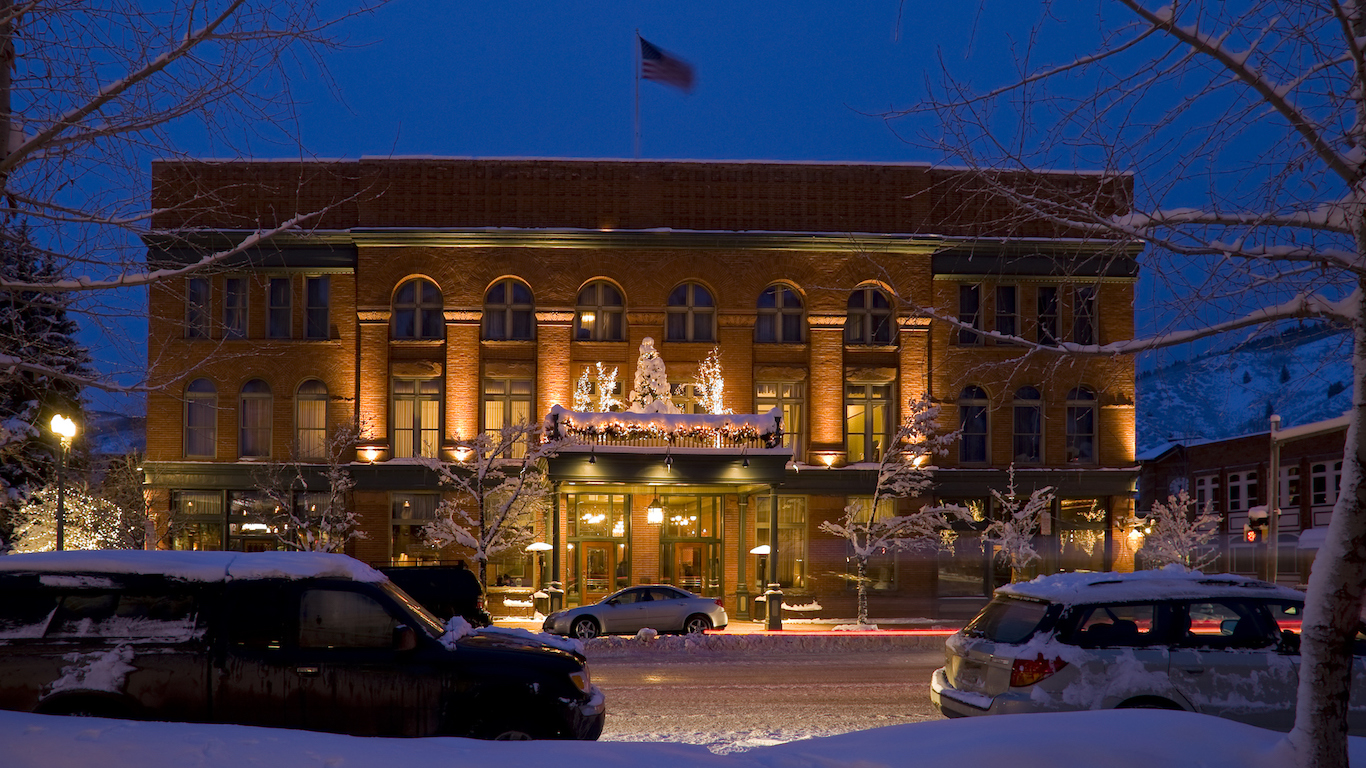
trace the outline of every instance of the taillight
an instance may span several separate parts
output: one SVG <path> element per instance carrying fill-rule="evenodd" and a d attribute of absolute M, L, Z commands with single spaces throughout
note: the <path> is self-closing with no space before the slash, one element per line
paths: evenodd
<path fill-rule="evenodd" d="M 723 599 L 721 598 L 717 598 L 713 601 L 719 606 L 724 607 Z"/>
<path fill-rule="evenodd" d="M 1022 687 L 1035 684 L 1045 679 L 1066 666 L 1068 663 L 1058 658 L 1047 660 L 1040 653 L 1034 660 L 1016 659 L 1011 666 L 1010 687 Z"/>

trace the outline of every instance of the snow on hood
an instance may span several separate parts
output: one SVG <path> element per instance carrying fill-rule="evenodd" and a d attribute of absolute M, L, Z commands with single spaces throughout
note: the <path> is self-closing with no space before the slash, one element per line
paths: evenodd
<path fill-rule="evenodd" d="M 1304 600 L 1303 592 L 1247 577 L 1231 574 L 1206 575 L 1199 571 L 1187 571 L 1182 566 L 1173 564 L 1160 569 L 1130 573 L 1063 573 L 1040 577 L 1028 582 L 1007 585 L 997 589 L 995 594 L 1029 597 L 1061 604 L 1080 604 L 1144 600 L 1179 599 L 1226 597 L 1259 597 Z"/>
<path fill-rule="evenodd" d="M 273 578 L 294 579 L 313 577 L 332 577 L 368 582 L 381 582 L 387 577 L 357 560 L 341 554 L 303 552 L 267 552 L 257 553 L 144 550 L 75 550 L 71 551 L 16 554 L 0 557 L 0 572 L 155 574 L 192 581 L 214 581 Z"/>

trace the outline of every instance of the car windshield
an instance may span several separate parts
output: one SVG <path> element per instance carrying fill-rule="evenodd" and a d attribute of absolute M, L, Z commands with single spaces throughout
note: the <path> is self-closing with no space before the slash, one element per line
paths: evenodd
<path fill-rule="evenodd" d="M 1047 603 L 1025 600 L 1009 597 L 999 597 L 992 600 L 964 629 L 964 634 L 970 637 L 977 637 L 1001 643 L 1019 643 L 1027 639 L 1036 629 L 1046 614 L 1048 607 Z"/>
<path fill-rule="evenodd" d="M 438 619 L 406 593 L 388 580 L 381 582 L 380 587 L 398 602 L 405 607 L 412 616 L 417 619 L 421 629 L 433 637 L 438 638 L 445 632 L 444 627 Z"/>

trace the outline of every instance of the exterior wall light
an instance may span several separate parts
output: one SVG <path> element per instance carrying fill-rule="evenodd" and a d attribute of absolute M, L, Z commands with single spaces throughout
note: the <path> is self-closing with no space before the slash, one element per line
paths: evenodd
<path fill-rule="evenodd" d="M 664 509 L 656 492 L 646 509 L 647 517 L 647 522 L 651 524 L 662 524 L 664 517 Z"/>

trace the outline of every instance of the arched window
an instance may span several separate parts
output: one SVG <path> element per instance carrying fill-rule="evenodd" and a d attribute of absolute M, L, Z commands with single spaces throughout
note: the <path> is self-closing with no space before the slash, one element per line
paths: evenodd
<path fill-rule="evenodd" d="M 673 341 L 710 342 L 715 341 L 715 313 L 713 297 L 705 287 L 696 283 L 683 283 L 675 288 L 668 296 L 666 340 Z"/>
<path fill-rule="evenodd" d="M 269 385 L 259 379 L 253 379 L 242 387 L 239 398 L 239 457 L 266 457 L 270 456 L 272 397 Z"/>
<path fill-rule="evenodd" d="M 413 278 L 403 283 L 395 294 L 392 309 L 392 339 L 443 339 L 445 327 L 441 292 L 435 284 L 425 278 Z"/>
<path fill-rule="evenodd" d="M 1096 462 L 1096 396 L 1090 389 L 1083 387 L 1072 388 L 1068 394 L 1066 406 L 1066 459 L 1068 463 L 1079 463 L 1088 464 Z"/>
<path fill-rule="evenodd" d="M 789 286 L 777 284 L 768 287 L 760 294 L 757 304 L 758 314 L 755 330 L 755 343 L 802 343 L 804 339 L 804 314 L 802 300 L 798 293 Z"/>
<path fill-rule="evenodd" d="M 982 388 L 975 386 L 967 386 L 960 394 L 958 401 L 961 435 L 959 445 L 959 462 L 963 464 L 985 464 L 989 461 L 988 446 L 989 435 L 988 424 L 988 409 L 989 403 L 986 392 Z"/>
<path fill-rule="evenodd" d="M 190 383 L 186 391 L 184 425 L 184 452 L 187 457 L 215 457 L 216 451 L 217 399 L 215 386 L 207 379 L 199 378 Z"/>
<path fill-rule="evenodd" d="M 895 326 L 891 304 L 886 294 L 879 287 L 867 286 L 855 290 L 850 296 L 847 306 L 845 333 L 846 344 L 863 345 L 889 345 L 893 343 Z"/>
<path fill-rule="evenodd" d="M 486 293 L 484 311 L 484 340 L 530 340 L 534 338 L 534 309 L 532 293 L 527 285 L 516 279 L 506 278 L 494 283 Z"/>
<path fill-rule="evenodd" d="M 1034 387 L 1026 386 L 1016 390 L 1013 407 L 1013 457 L 1015 462 L 1036 464 L 1042 462 L 1042 414 L 1043 406 L 1040 392 Z"/>
<path fill-rule="evenodd" d="M 326 440 L 328 393 L 326 385 L 314 378 L 299 385 L 295 400 L 296 450 L 299 458 L 310 459 L 320 459 L 327 458 Z"/>
<path fill-rule="evenodd" d="M 605 281 L 594 281 L 583 288 L 578 294 L 575 321 L 574 336 L 575 340 L 608 341 L 620 341 L 624 339 L 624 299 L 619 289 L 614 285 Z"/>

